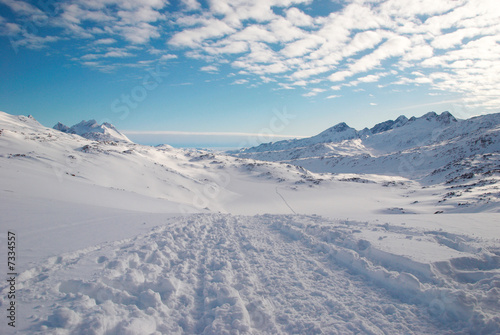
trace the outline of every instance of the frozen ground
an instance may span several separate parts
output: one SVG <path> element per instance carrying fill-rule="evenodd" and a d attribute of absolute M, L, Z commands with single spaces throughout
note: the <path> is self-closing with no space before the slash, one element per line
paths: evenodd
<path fill-rule="evenodd" d="M 460 207 L 456 198 L 448 195 L 450 184 L 425 187 L 410 179 L 377 175 L 317 174 L 287 164 L 259 162 L 217 154 L 178 150 L 168 147 L 152 148 L 129 143 L 97 142 L 43 127 L 32 119 L 2 114 L 0 118 L 0 187 L 2 219 L 0 223 L 0 271 L 6 276 L 7 231 L 14 231 L 17 237 L 16 328 L 9 327 L 6 320 L 9 288 L 4 280 L 0 286 L 0 307 L 3 312 L 0 333 L 37 334 L 411 334 L 494 334 L 500 332 L 500 219 L 497 202 L 477 199 L 483 194 L 473 187 L 463 195 L 473 205 Z"/>

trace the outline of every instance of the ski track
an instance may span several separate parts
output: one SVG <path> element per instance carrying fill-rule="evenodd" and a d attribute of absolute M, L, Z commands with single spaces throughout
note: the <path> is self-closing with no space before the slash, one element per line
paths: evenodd
<path fill-rule="evenodd" d="M 296 334 L 446 334 L 493 333 L 500 322 L 478 319 L 475 310 L 460 310 L 456 300 L 435 300 L 440 295 L 445 297 L 445 289 L 415 271 L 415 275 L 372 265 L 369 255 L 361 256 L 368 247 L 359 242 L 350 248 L 346 235 L 349 229 L 332 225 L 326 229 L 322 217 L 293 215 L 269 215 L 250 217 L 213 214 L 187 216 L 168 220 L 166 225 L 154 228 L 150 233 L 125 240 L 101 245 L 51 258 L 42 265 L 22 273 L 18 278 L 19 304 L 33 304 L 32 315 L 26 317 L 30 322 L 18 333 L 35 334 Z M 416 276 L 426 284 L 415 284 Z M 491 308 L 499 308 L 496 301 Z M 448 286 L 448 293 L 455 289 Z"/>

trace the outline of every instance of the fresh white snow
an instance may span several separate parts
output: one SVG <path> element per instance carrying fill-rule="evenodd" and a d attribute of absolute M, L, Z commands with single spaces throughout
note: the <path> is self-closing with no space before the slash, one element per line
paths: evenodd
<path fill-rule="evenodd" d="M 84 120 L 79 123 L 69 127 L 61 123 L 57 123 L 53 128 L 60 131 L 71 134 L 76 134 L 88 139 L 100 141 L 116 141 L 131 142 L 126 136 L 117 130 L 114 126 L 109 123 L 105 122 L 102 124 L 98 124 L 96 120 L 92 120 L 86 121 Z"/>
<path fill-rule="evenodd" d="M 32 118 L 0 113 L 0 167 L 1 171 L 0 271 L 7 275 L 7 231 L 17 233 L 16 328 L 7 326 L 8 286 L 4 280 L 0 286 L 1 334 L 462 334 L 494 334 L 500 332 L 500 221 L 498 201 L 498 150 L 490 150 L 499 144 L 495 136 L 488 152 L 480 152 L 449 164 L 432 175 L 436 180 L 420 179 L 368 170 L 362 173 L 315 173 L 288 163 L 258 161 L 203 151 L 175 149 L 169 146 L 147 147 L 124 141 L 98 141 L 42 126 Z M 467 150 L 471 138 L 485 138 L 476 125 L 466 120 L 459 144 Z M 360 138 L 326 145 L 363 151 L 363 142 Z M 385 125 L 392 133 L 405 127 L 402 119 Z M 485 130 L 491 132 L 493 122 L 482 121 Z"/>

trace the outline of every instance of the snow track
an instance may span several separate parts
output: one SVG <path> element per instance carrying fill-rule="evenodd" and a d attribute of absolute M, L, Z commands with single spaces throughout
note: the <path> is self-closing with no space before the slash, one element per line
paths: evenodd
<path fill-rule="evenodd" d="M 364 334 L 495 333 L 500 330 L 498 317 L 491 317 L 498 308 L 498 259 L 480 262 L 472 259 L 426 265 L 404 261 L 406 268 L 398 268 L 395 255 L 385 254 L 365 240 L 353 238 L 353 232 L 364 224 L 326 220 L 317 216 L 283 215 L 267 215 L 251 217 L 214 214 L 206 214 L 170 219 L 147 234 L 130 239 L 97 246 L 51 258 L 42 265 L 22 273 L 18 278 L 19 304 L 29 310 L 25 323 L 20 325 L 20 333 L 61 334 Z M 443 274 L 463 267 L 476 268 L 482 264 L 482 269 L 476 271 L 476 282 L 471 278 L 465 283 Z M 392 257 L 389 269 L 382 265 L 387 257 Z"/>

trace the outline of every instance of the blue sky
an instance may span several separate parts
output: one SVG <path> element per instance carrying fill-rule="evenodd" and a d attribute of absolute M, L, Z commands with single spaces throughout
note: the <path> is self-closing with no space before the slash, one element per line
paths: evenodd
<path fill-rule="evenodd" d="M 296 0 L 171 0 L 100 0 L 42 1 L 0 0 L 0 110 L 13 114 L 32 114 L 43 124 L 50 126 L 59 121 L 71 125 L 85 119 L 110 122 L 138 142 L 200 145 L 212 141 L 217 146 L 245 144 L 260 134 L 259 140 L 276 140 L 289 136 L 312 136 L 343 120 L 358 130 L 403 114 L 419 116 L 429 111 L 449 111 L 459 118 L 500 111 L 500 10 L 496 0 L 388 0 L 320 1 Z"/>

